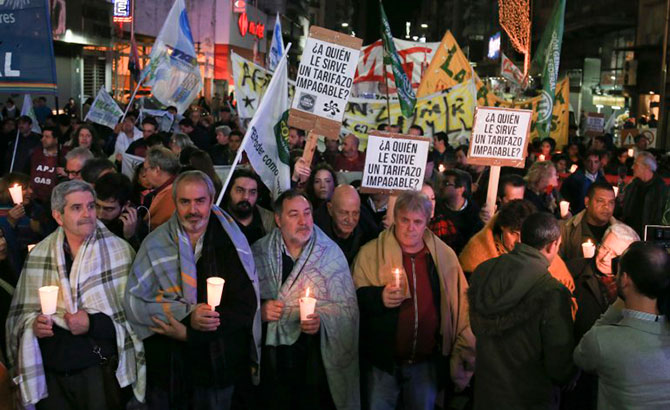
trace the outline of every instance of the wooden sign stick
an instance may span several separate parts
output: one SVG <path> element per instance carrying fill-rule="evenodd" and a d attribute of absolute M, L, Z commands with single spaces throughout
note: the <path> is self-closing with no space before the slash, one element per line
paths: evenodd
<path fill-rule="evenodd" d="M 495 207 L 500 175 L 501 167 L 495 165 L 490 167 L 489 182 L 487 192 L 486 206 L 490 211 L 492 216 L 495 211 Z"/>
<path fill-rule="evenodd" d="M 313 158 L 317 145 L 318 139 L 318 135 L 312 130 L 310 130 L 307 138 L 302 157 L 307 165 L 311 166 Z"/>

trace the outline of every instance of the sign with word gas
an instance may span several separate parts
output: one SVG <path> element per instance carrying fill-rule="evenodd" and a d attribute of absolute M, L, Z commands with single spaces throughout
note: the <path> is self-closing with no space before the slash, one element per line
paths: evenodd
<path fill-rule="evenodd" d="M 338 136 L 340 127 L 345 111 L 346 105 L 350 95 L 362 40 L 345 34 L 313 26 L 310 29 L 310 36 L 307 40 L 301 60 L 296 81 L 295 95 L 291 108 L 289 125 L 306 130 L 312 130 L 321 135 L 327 135 Z"/>
<path fill-rule="evenodd" d="M 369 135 L 366 153 L 366 158 L 361 187 L 361 192 L 391 192 L 407 190 L 420 190 L 424 179 L 430 141 L 428 137 L 419 137 L 373 130 Z"/>
<path fill-rule="evenodd" d="M 533 110 L 510 109 L 490 107 L 477 107 L 475 110 L 473 127 L 468 157 L 468 164 L 500 166 L 524 167 L 527 153 L 527 143 Z"/>
<path fill-rule="evenodd" d="M 57 85 L 51 25 L 48 0 L 33 0 L 29 1 L 0 1 L 0 58 L 0 93 L 16 93 L 55 94 L 57 90 Z"/>

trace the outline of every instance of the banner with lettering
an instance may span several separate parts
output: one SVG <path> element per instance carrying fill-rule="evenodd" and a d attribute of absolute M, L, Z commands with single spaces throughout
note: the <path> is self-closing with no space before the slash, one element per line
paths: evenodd
<path fill-rule="evenodd" d="M 56 94 L 57 90 L 57 84 L 50 15 L 48 0 L 0 1 L 0 61 L 0 92 L 8 93 Z"/>

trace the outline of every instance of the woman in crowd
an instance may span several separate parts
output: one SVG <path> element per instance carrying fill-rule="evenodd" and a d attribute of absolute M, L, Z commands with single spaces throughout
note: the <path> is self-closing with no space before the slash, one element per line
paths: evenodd
<path fill-rule="evenodd" d="M 322 204 L 326 203 L 331 199 L 337 180 L 336 175 L 331 166 L 325 163 L 321 163 L 313 170 L 308 181 L 306 189 L 308 197 L 312 203 L 314 209 L 319 208 Z"/>

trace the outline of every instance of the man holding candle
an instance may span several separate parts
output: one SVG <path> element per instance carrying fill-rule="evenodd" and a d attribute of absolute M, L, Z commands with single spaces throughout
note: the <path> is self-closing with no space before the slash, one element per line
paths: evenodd
<path fill-rule="evenodd" d="M 248 243 L 232 218 L 213 204 L 215 192 L 211 179 L 201 171 L 189 171 L 179 175 L 174 182 L 171 194 L 177 210 L 170 219 L 150 234 L 142 244 L 133 265 L 128 283 L 125 301 L 127 315 L 138 335 L 144 342 L 147 359 L 147 405 L 149 409 L 195 408 L 202 409 L 230 409 L 235 383 L 244 383 L 251 378 L 251 369 L 258 370 L 260 335 L 261 329 L 257 279 Z M 214 310 L 208 305 L 207 280 L 211 277 L 219 277 L 225 280 L 219 305 Z"/>
<path fill-rule="evenodd" d="M 52 216 L 61 226 L 30 252 L 16 288 L 7 322 L 9 360 L 20 379 L 19 385 L 22 401 L 25 405 L 36 404 L 39 409 L 93 408 L 100 409 L 116 409 L 126 405 L 120 389 L 132 385 L 136 397 L 141 401 L 144 396 L 144 353 L 142 345 L 126 319 L 121 302 L 134 252 L 126 242 L 118 238 L 95 219 L 95 193 L 89 184 L 79 181 L 69 181 L 56 186 L 52 193 Z M 58 285 L 56 313 L 48 316 L 40 313 L 39 287 Z"/>
<path fill-rule="evenodd" d="M 450 377 L 456 391 L 463 390 L 468 384 L 474 370 L 475 353 L 474 348 L 475 341 L 469 325 L 466 294 L 467 284 L 455 252 L 427 228 L 433 205 L 424 193 L 405 190 L 398 196 L 393 209 L 394 224 L 380 234 L 378 238 L 363 246 L 354 263 L 353 273 L 361 314 L 361 358 L 365 360 L 368 403 L 371 409 L 397 409 L 399 404 L 405 409 L 434 410 L 439 391 L 446 387 L 442 383 Z"/>
<path fill-rule="evenodd" d="M 575 279 L 575 288 L 574 292 L 579 308 L 576 315 L 574 327 L 575 340 L 580 341 L 585 333 L 590 330 L 597 320 L 617 298 L 616 275 L 616 266 L 613 266 L 613 259 L 620 257 L 630 245 L 640 239 L 637 233 L 627 225 L 619 222 L 609 226 L 605 232 L 593 258 L 579 257 L 568 261 L 568 267 Z M 596 405 L 595 400 L 597 385 L 597 378 L 584 373 L 580 378 L 573 391 L 566 393 L 565 397 L 567 408 L 578 407 L 577 404 L 592 408 Z"/>
<path fill-rule="evenodd" d="M 278 227 L 253 245 L 252 249 L 259 276 L 262 304 L 262 317 L 264 324 L 261 375 L 262 409 L 308 408 L 321 409 L 360 409 L 358 353 L 359 312 L 354 288 L 346 258 L 338 246 L 313 223 L 311 203 L 301 194 L 289 189 L 275 200 L 275 220 Z M 314 313 L 301 320 L 300 315 L 301 297 L 304 310 L 307 296 L 315 299 L 316 305 Z"/>
<path fill-rule="evenodd" d="M 477 339 L 477 363 L 474 392 L 474 409 L 549 409 L 558 408 L 558 387 L 568 382 L 575 373 L 572 363 L 573 329 L 570 292 L 548 273 L 548 267 L 557 255 L 561 239 L 558 221 L 550 214 L 542 212 L 531 215 L 525 220 L 521 228 L 521 240 L 512 251 L 480 264 L 471 275 L 468 293 L 472 329 Z"/>
<path fill-rule="evenodd" d="M 607 228 L 618 222 L 613 216 L 615 205 L 615 196 L 613 188 L 608 182 L 597 181 L 589 186 L 584 202 L 586 208 L 571 218 L 561 225 L 561 233 L 562 241 L 559 251 L 559 255 L 566 261 L 582 256 L 582 244 L 590 239 L 596 245 L 600 243 Z"/>

